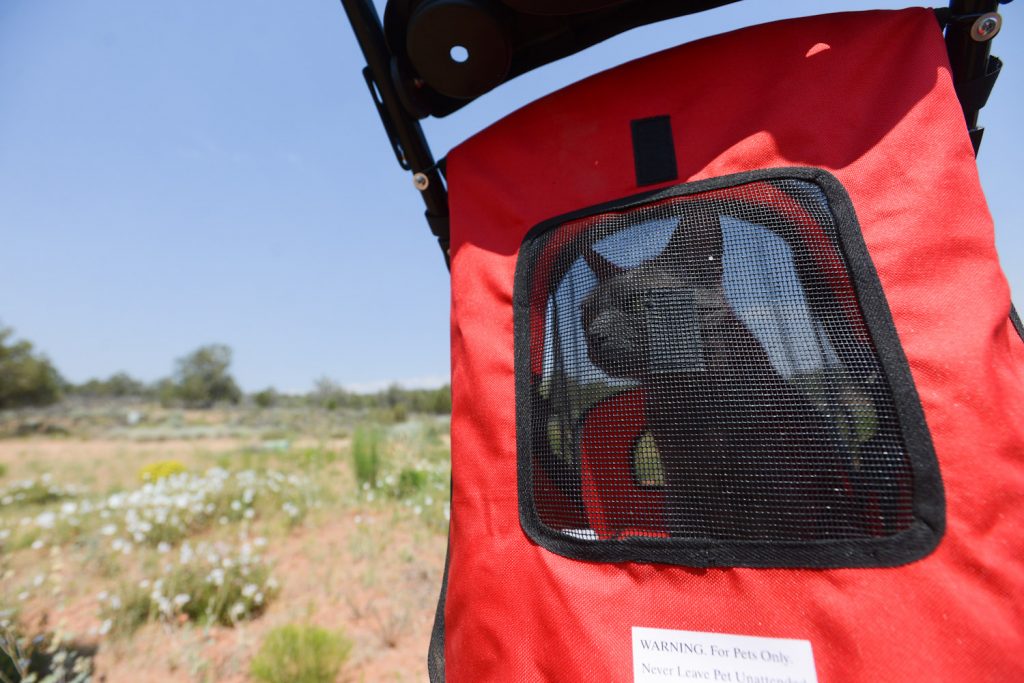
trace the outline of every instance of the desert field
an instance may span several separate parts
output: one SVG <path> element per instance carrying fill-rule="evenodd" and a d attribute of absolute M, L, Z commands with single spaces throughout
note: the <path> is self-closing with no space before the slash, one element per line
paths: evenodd
<path fill-rule="evenodd" d="M 158 405 L 112 404 L 100 407 L 74 406 L 0 416 L 0 681 L 23 680 L 137 682 L 154 681 L 423 681 L 431 625 L 442 576 L 449 511 L 449 446 L 447 417 L 301 408 L 239 408 L 192 411 L 166 409 Z"/>

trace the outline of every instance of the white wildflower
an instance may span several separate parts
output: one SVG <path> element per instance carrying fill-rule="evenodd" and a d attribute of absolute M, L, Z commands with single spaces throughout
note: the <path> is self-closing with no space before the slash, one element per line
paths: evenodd
<path fill-rule="evenodd" d="M 217 586 L 222 586 L 225 578 L 225 574 L 222 568 L 217 567 L 212 570 L 207 578 L 207 581 L 212 583 Z"/>
<path fill-rule="evenodd" d="M 188 564 L 194 559 L 195 555 L 191 545 L 188 541 L 185 541 L 179 551 L 179 563 L 184 564 Z"/>

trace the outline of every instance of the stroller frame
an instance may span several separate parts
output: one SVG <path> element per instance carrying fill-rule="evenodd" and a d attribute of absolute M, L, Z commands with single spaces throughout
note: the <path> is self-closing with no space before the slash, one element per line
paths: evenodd
<path fill-rule="evenodd" d="M 362 74 L 400 167 L 413 173 L 413 181 L 425 205 L 425 219 L 442 252 L 446 266 L 450 267 L 450 225 L 444 159 L 436 160 L 418 120 L 431 116 L 443 117 L 476 98 L 457 99 L 432 92 L 416 74 L 410 72 L 407 55 L 390 45 L 372 0 L 341 0 L 366 62 Z M 991 54 L 991 40 L 998 33 L 1001 19 L 995 10 L 1010 0 L 951 0 L 948 7 L 936 9 L 936 18 L 944 29 L 952 77 L 975 152 L 979 149 L 985 128 L 978 126 L 979 111 L 985 105 L 1003 63 Z M 649 0 L 645 2 L 620 3 L 611 9 L 595 9 L 562 16 L 554 20 L 559 27 L 571 29 L 551 32 L 551 21 L 519 29 L 533 40 L 527 47 L 518 46 L 505 80 L 577 52 L 632 28 L 731 3 L 737 0 L 704 0 L 688 10 L 672 0 Z"/>

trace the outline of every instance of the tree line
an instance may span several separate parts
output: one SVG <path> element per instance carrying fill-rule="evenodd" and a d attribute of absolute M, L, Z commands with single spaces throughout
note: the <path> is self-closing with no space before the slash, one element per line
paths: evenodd
<path fill-rule="evenodd" d="M 23 339 L 15 341 L 13 329 L 0 326 L 0 410 L 55 404 L 67 396 L 89 399 L 134 399 L 159 402 L 166 406 L 178 405 L 190 408 L 209 408 L 219 404 L 239 404 L 247 401 L 260 408 L 279 406 L 311 406 L 328 410 L 345 409 L 382 409 L 399 413 L 451 413 L 450 385 L 433 389 L 409 389 L 394 385 L 375 393 L 350 392 L 328 378 L 318 379 L 312 392 L 301 395 L 284 394 L 271 387 L 245 396 L 230 372 L 233 351 L 223 343 L 202 346 L 176 360 L 172 374 L 155 382 L 143 382 L 124 372 L 118 372 L 105 379 L 96 378 L 77 384 L 65 380 L 46 356 L 37 352 L 31 342 Z"/>

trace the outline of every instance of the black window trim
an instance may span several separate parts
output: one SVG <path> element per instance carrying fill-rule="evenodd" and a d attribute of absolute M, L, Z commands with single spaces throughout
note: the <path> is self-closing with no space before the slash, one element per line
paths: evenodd
<path fill-rule="evenodd" d="M 527 536 L 543 548 L 569 558 L 588 561 L 657 563 L 699 568 L 720 567 L 779 568 L 854 568 L 899 566 L 927 557 L 938 545 L 945 531 L 945 498 L 938 463 L 921 403 L 874 264 L 870 257 L 851 201 L 838 179 L 823 169 L 804 167 L 782 167 L 745 172 L 648 191 L 551 218 L 527 231 L 517 259 L 513 297 L 514 319 L 518 498 L 520 523 Z M 530 323 L 529 281 L 533 265 L 551 230 L 568 222 L 607 212 L 626 210 L 666 199 L 759 182 L 791 179 L 813 183 L 822 190 L 834 219 L 839 249 L 849 272 L 850 281 L 891 393 L 913 476 L 913 523 L 900 533 L 878 538 L 804 541 L 720 540 L 631 537 L 626 539 L 595 541 L 571 537 L 542 523 L 535 509 L 532 490 Z"/>

